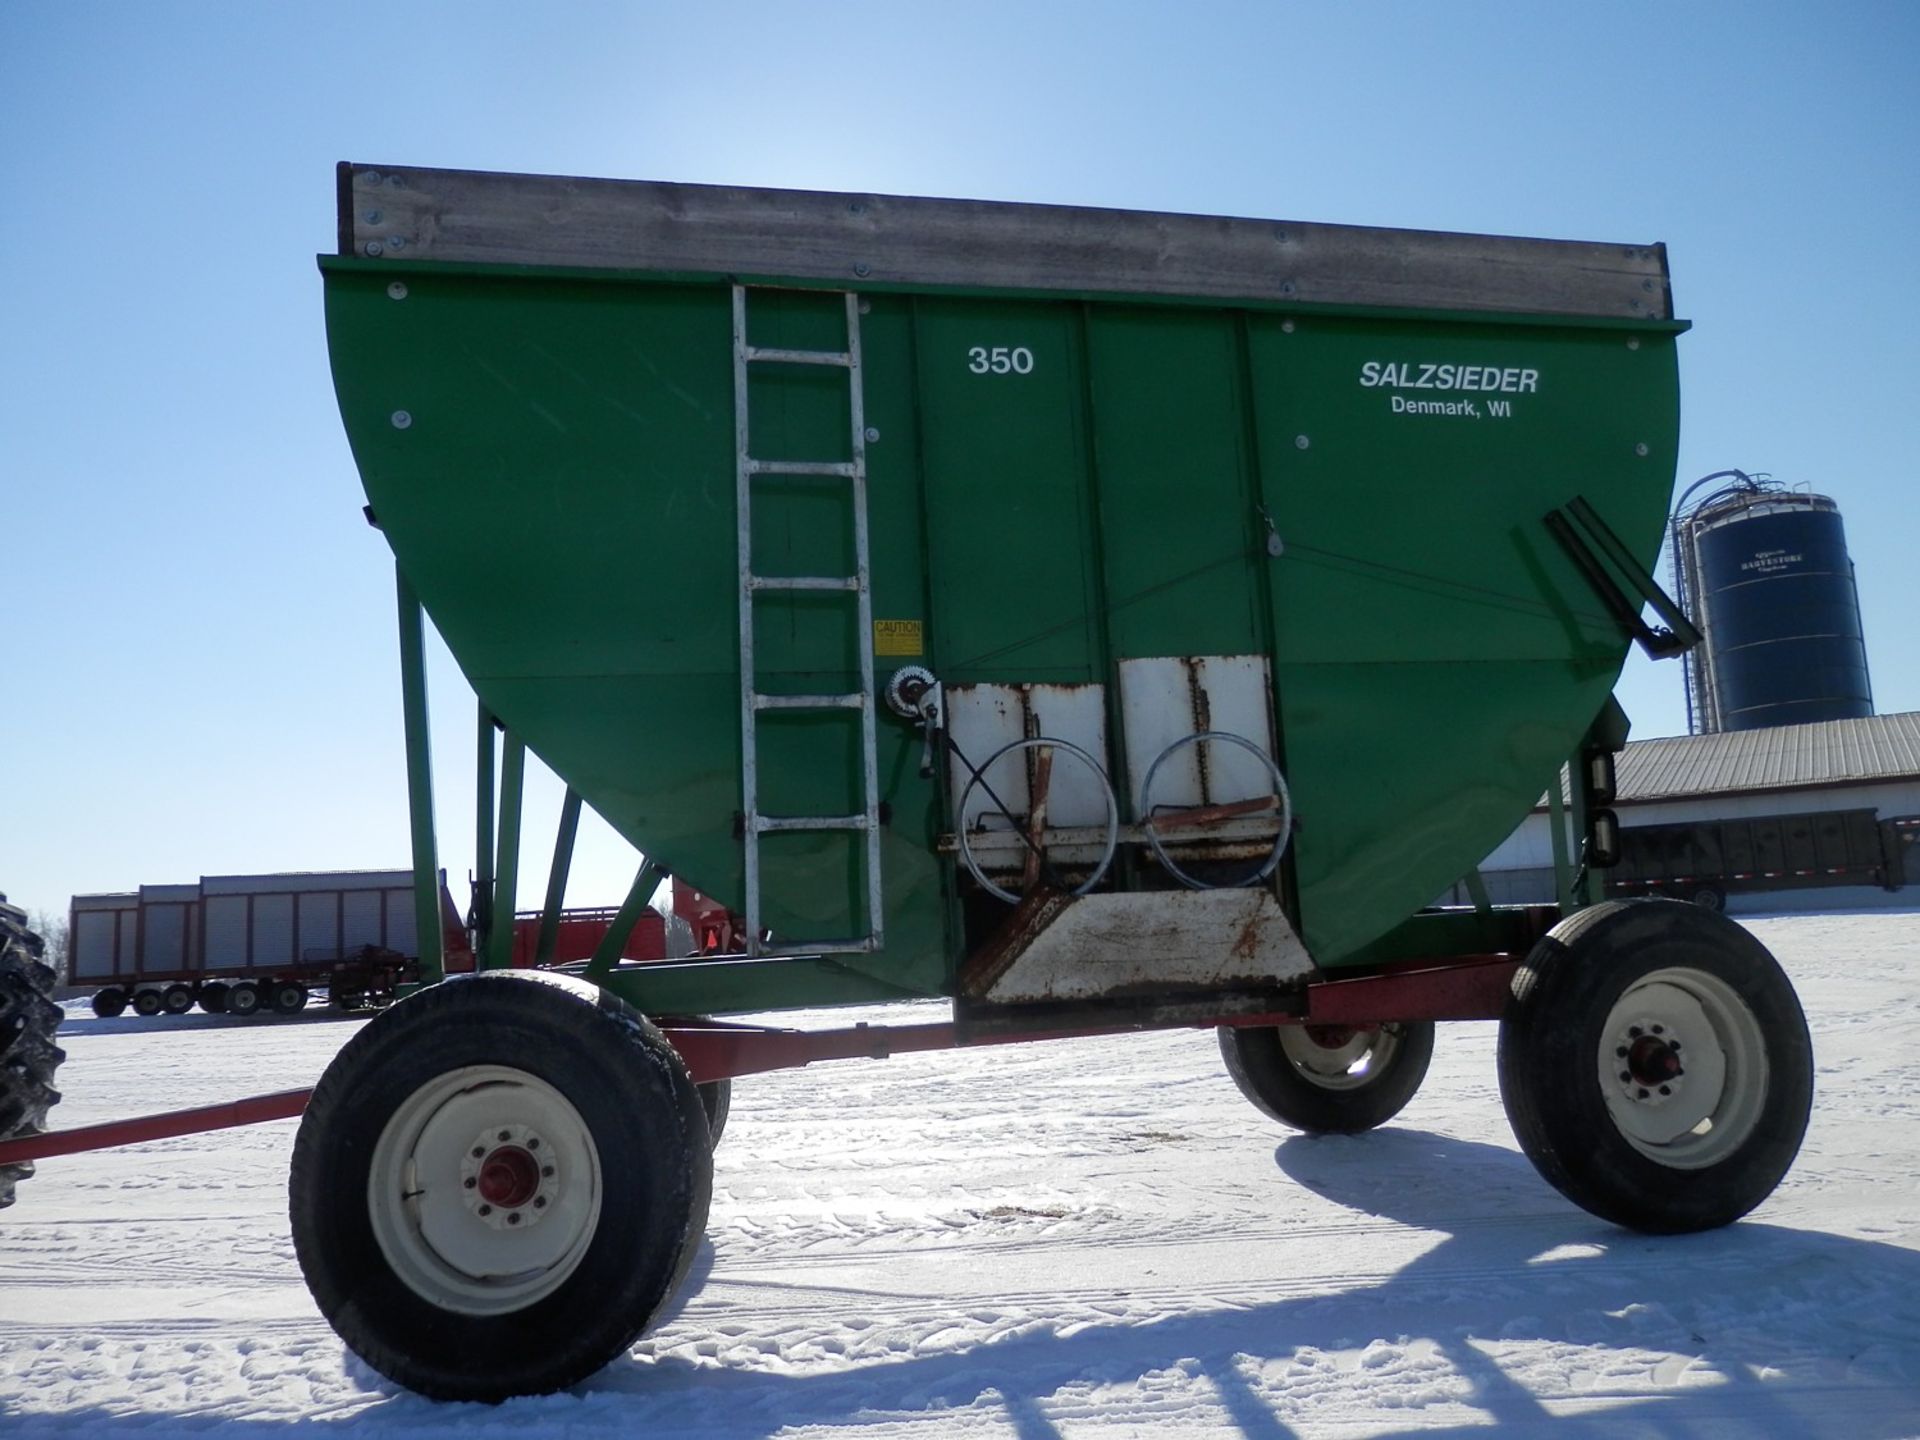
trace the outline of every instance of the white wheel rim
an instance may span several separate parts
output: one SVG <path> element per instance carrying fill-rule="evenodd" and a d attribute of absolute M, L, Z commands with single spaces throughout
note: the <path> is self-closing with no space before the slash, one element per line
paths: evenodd
<path fill-rule="evenodd" d="M 398 1106 L 375 1144 L 366 1196 L 375 1237 L 390 1267 L 413 1292 L 444 1310 L 489 1317 L 522 1309 L 553 1293 L 575 1272 L 596 1234 L 603 1193 L 600 1159 L 590 1131 L 571 1102 L 549 1083 L 516 1068 L 488 1065 L 453 1070 L 421 1087 Z"/>
<path fill-rule="evenodd" d="M 989 893 L 1008 904 L 1018 904 L 1023 897 L 988 880 L 969 842 L 969 803 L 976 789 L 983 787 L 985 777 L 1003 757 L 1015 751 L 1053 749 L 1071 755 L 1087 766 L 1100 786 L 1105 806 L 1105 829 L 1101 859 L 1084 881 L 1069 892 L 1074 897 L 1084 896 L 1098 884 L 1111 864 L 1117 847 L 1118 807 L 1111 783 L 1102 767 L 1087 750 L 1057 737 L 1041 736 L 1015 740 L 995 751 L 974 773 L 962 791 L 957 811 L 956 838 L 960 856 L 973 878 Z M 974 812 L 975 818 L 984 818 L 984 811 Z M 1044 851 L 1044 835 L 1039 842 Z"/>
<path fill-rule="evenodd" d="M 1385 1028 L 1353 1031 L 1340 1045 L 1321 1044 L 1305 1025 L 1282 1025 L 1278 1031 L 1282 1050 L 1296 1071 L 1318 1087 L 1330 1090 L 1352 1090 L 1377 1081 L 1398 1051 L 1400 1035 Z"/>
<path fill-rule="evenodd" d="M 1769 1083 L 1764 1033 L 1752 1010 L 1727 983 L 1700 970 L 1676 967 L 1648 973 L 1622 994 L 1607 1016 L 1597 1056 L 1599 1080 L 1609 1113 L 1621 1135 L 1639 1152 L 1671 1168 L 1693 1170 L 1713 1165 L 1744 1146 L 1758 1127 Z"/>

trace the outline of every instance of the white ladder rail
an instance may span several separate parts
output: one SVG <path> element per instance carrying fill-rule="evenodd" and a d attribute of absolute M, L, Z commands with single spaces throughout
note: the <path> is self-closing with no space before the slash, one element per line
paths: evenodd
<path fill-rule="evenodd" d="M 756 956 L 869 953 L 883 948 L 883 925 L 870 551 L 867 505 L 866 442 L 858 295 L 845 293 L 847 349 L 841 352 L 754 346 L 747 339 L 747 286 L 732 288 L 735 413 L 737 534 L 744 871 L 748 954 Z M 834 830 L 863 831 L 868 934 L 838 939 L 772 944 L 764 943 L 761 836 L 768 833 Z M 760 811 L 757 718 L 762 711 L 850 710 L 860 711 L 862 811 L 845 816 L 767 816 Z M 762 592 L 840 592 L 853 594 L 857 605 L 859 692 L 847 694 L 771 695 L 757 689 L 754 637 L 755 597 Z M 855 573 L 848 576 L 771 577 L 754 574 L 752 547 L 753 481 L 760 475 L 830 476 L 848 479 L 853 518 Z M 848 370 L 851 462 L 775 461 L 758 459 L 750 454 L 749 392 L 750 366 L 756 363 L 842 366 Z"/>

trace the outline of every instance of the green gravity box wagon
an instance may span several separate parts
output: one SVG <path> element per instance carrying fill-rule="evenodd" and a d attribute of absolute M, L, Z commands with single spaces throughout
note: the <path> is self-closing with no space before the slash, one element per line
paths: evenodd
<path fill-rule="evenodd" d="M 1695 637 L 1651 579 L 1676 465 L 1678 334 L 1660 245 L 1580 243 L 1086 209 L 342 165 L 338 254 L 321 260 L 337 399 L 376 524 L 398 560 L 418 873 L 435 875 L 418 638 L 423 607 L 480 697 L 486 792 L 495 724 L 504 731 L 498 858 L 482 854 L 494 913 L 512 914 L 520 763 L 529 749 L 646 856 L 636 895 L 670 870 L 746 917 L 740 953 L 630 966 L 604 955 L 573 976 L 484 973 L 431 985 L 371 1022 L 342 1052 L 308 1105 L 293 1164 L 294 1237 L 320 1307 L 372 1365 L 428 1394 L 491 1398 L 572 1384 L 629 1346 L 680 1284 L 705 1220 L 716 1090 L 731 1076 L 832 1055 L 1171 1025 L 1218 1026 L 1228 1071 L 1260 1109 L 1305 1131 L 1364 1130 L 1397 1112 L 1424 1074 L 1437 1018 L 1500 1017 L 1502 1094 L 1521 1144 L 1547 1179 L 1597 1215 L 1652 1231 L 1732 1221 L 1770 1193 L 1796 1152 L 1812 1090 L 1805 1021 L 1777 965 L 1737 924 L 1674 902 L 1584 904 L 1617 844 L 1609 759 L 1626 726 L 1610 694 L 1631 640 L 1668 652 Z M 1432 908 L 1546 792 L 1564 823 L 1560 906 Z M 952 1023 L 809 1033 L 687 1016 L 946 996 Z"/>

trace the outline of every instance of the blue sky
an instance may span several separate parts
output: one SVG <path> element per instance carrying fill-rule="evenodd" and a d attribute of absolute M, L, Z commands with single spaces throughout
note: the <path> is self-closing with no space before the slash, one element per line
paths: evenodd
<path fill-rule="evenodd" d="M 0 9 L 0 628 L 8 682 L 0 710 L 0 887 L 31 908 L 64 911 L 70 894 L 221 873 L 407 864 L 390 555 L 361 519 L 359 486 L 332 403 L 313 254 L 333 246 L 335 160 L 977 197 L 1669 244 L 1678 311 L 1697 327 L 1683 341 L 1680 483 L 1734 465 L 1836 496 L 1856 561 L 1878 708 L 1920 709 L 1920 650 L 1909 633 L 1920 362 L 1920 6 L 1701 4 L 671 5 L 95 3 L 7 0 Z M 442 654 L 434 668 L 442 859 L 459 875 L 472 854 L 472 702 Z M 1642 736 L 1685 730 L 1678 666 L 1631 662 L 1620 693 Z M 617 900 L 634 861 L 604 830 L 585 837 L 571 900 Z M 528 885 L 538 886 L 560 790 L 542 776 L 530 796 Z"/>

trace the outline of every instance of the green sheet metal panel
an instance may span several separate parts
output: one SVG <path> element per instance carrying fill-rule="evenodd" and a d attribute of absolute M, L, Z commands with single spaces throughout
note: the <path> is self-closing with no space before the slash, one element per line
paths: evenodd
<path fill-rule="evenodd" d="M 915 303 L 923 465 L 937 632 L 934 668 L 947 683 L 1014 682 L 1085 684 L 1100 679 L 1103 668 L 1096 617 L 1099 609 L 1089 457 L 1083 422 L 1084 376 L 1076 306 L 984 300 L 921 299 Z M 995 351 L 1006 354 L 1006 371 L 996 370 Z"/>
<path fill-rule="evenodd" d="M 1271 653 L 1282 753 L 1301 819 L 1294 850 L 1304 934 L 1321 964 L 1336 967 L 1441 891 L 1523 815 L 1609 693 L 1626 644 L 1539 522 L 1547 509 L 1584 493 L 1642 557 L 1656 554 L 1678 438 L 1673 323 L 1372 312 L 1331 307 L 960 291 L 900 284 L 862 296 L 873 603 L 881 681 L 901 663 L 930 663 L 947 682 L 1107 684 L 1121 659 L 1161 655 Z M 740 762 L 730 290 L 727 277 L 327 259 L 328 328 L 342 413 L 379 523 L 481 698 L 623 834 L 709 894 L 740 904 Z M 883 718 L 879 731 L 888 942 L 885 954 L 831 964 L 847 994 L 942 991 L 954 962 L 951 861 L 935 855 L 942 808 L 912 728 Z M 847 689 L 858 661 L 849 605 L 791 594 L 756 601 L 757 686 L 787 694 Z M 808 476 L 756 492 L 754 565 L 769 574 L 840 573 L 852 563 L 845 489 Z M 854 849 L 843 836 L 776 836 L 768 851 L 768 914 L 789 934 L 844 933 L 861 906 Z M 754 375 L 753 453 L 803 460 L 847 456 L 845 372 L 774 365 Z M 781 809 L 854 809 L 858 742 L 848 716 L 763 719 L 762 768 Z M 754 343 L 836 349 L 846 341 L 836 295 L 755 291 L 748 322 Z M 751 981 L 741 1002 L 804 1003 L 804 987 Z M 1285 551 L 1267 552 L 1269 518 Z"/>
<path fill-rule="evenodd" d="M 1261 528 L 1244 398 L 1245 380 L 1238 344 L 1238 317 L 1234 312 L 1112 306 L 1087 308 L 1093 426 L 1102 524 L 1101 538 L 1107 589 L 1106 620 L 1115 659 L 1171 655 L 1264 653 L 1270 648 L 1259 569 Z"/>
<path fill-rule="evenodd" d="M 1299 827 L 1294 847 L 1306 940 L 1324 963 L 1336 963 L 1433 898 L 1513 829 L 1515 791 L 1544 784 L 1611 691 L 1625 651 L 1618 631 L 1539 522 L 1546 510 L 1583 493 L 1638 554 L 1657 553 L 1678 442 L 1677 371 L 1671 335 L 1482 324 L 1260 316 L 1251 321 L 1249 343 L 1264 492 L 1287 552 L 1273 567 L 1277 689 Z M 1508 388 L 1459 389 L 1465 378 Z"/>

